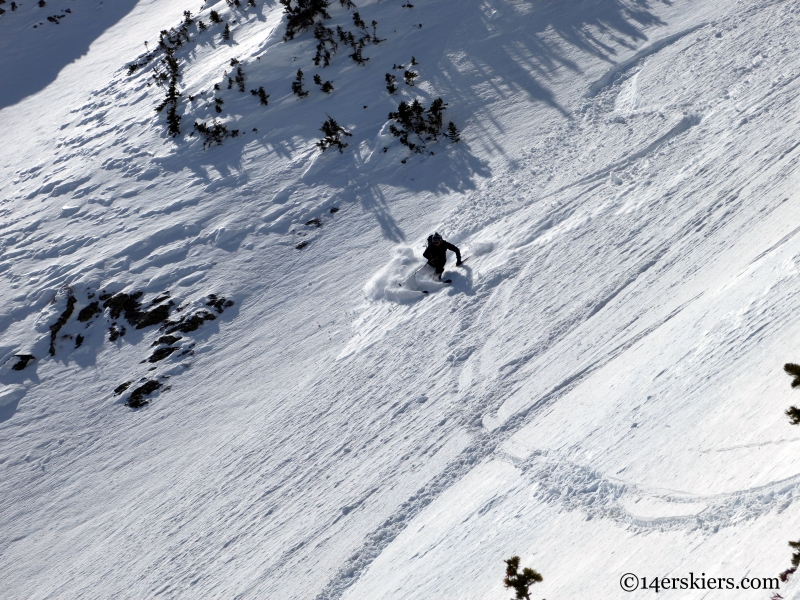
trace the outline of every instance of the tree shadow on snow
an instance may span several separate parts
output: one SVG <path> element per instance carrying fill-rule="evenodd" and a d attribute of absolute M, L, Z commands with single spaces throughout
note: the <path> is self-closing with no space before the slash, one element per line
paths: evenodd
<path fill-rule="evenodd" d="M 422 78 L 429 86 L 403 87 L 398 95 L 389 95 L 378 82 L 378 93 L 365 96 L 362 86 L 345 84 L 353 69 L 344 56 L 337 56 L 329 74 L 337 83 L 332 104 L 324 94 L 314 93 L 302 100 L 286 94 L 299 62 L 285 65 L 285 69 L 253 62 L 244 67 L 249 81 L 257 81 L 273 94 L 268 109 L 255 110 L 252 94 L 225 91 L 218 92 L 225 97 L 225 115 L 240 115 L 227 125 L 239 128 L 239 136 L 225 139 L 222 146 L 203 147 L 197 136 L 180 139 L 172 155 L 157 159 L 161 167 L 174 173 L 188 168 L 206 192 L 236 190 L 239 196 L 255 196 L 254 208 L 268 211 L 295 194 L 310 199 L 323 194 L 337 202 L 356 202 L 373 215 L 386 238 L 398 243 L 406 237 L 392 215 L 388 196 L 399 193 L 447 195 L 476 189 L 479 180 L 493 176 L 488 160 L 478 156 L 478 148 L 502 156 L 505 147 L 496 140 L 508 133 L 493 112 L 505 110 L 519 93 L 553 111 L 557 119 L 572 120 L 569 109 L 554 95 L 552 83 L 565 70 L 581 73 L 577 57 L 584 53 L 614 65 L 620 53 L 628 54 L 647 40 L 644 28 L 665 25 L 653 11 L 653 6 L 666 0 L 578 0 L 569 4 L 523 0 L 513 3 L 502 0 L 464 0 L 457 14 L 448 13 L 448 20 L 430 24 L 443 34 L 425 37 L 425 45 L 414 46 L 411 34 L 399 33 L 396 41 L 414 50 Z M 417 96 L 426 104 L 439 95 L 449 104 L 444 117 L 464 130 L 461 142 L 454 144 L 445 139 L 429 143 L 422 154 L 412 153 L 387 131 L 387 117 L 401 99 Z M 251 180 L 247 166 L 256 155 L 260 161 L 275 155 L 303 174 L 285 173 L 294 182 L 281 194 L 276 179 Z M 314 147 L 322 121 L 331 109 L 336 119 L 353 133 L 343 154 L 331 149 L 323 153 Z M 185 114 L 183 124 L 186 132 L 194 119 L 202 121 L 216 118 L 206 107 Z M 384 45 L 372 46 L 373 65 L 388 63 Z"/>
<path fill-rule="evenodd" d="M 20 3 L 17 11 L 11 11 L 7 2 L 4 7 L 6 11 L 0 23 L 0 79 L 5 83 L 0 88 L 0 110 L 42 90 L 55 80 L 62 69 L 87 53 L 92 43 L 129 13 L 137 5 L 137 0 L 118 0 L 104 3 L 98 0 L 69 4 L 70 13 L 65 13 L 62 7 L 51 6 L 39 7 L 35 1 Z M 48 21 L 46 17 L 64 15 L 57 23 Z"/>

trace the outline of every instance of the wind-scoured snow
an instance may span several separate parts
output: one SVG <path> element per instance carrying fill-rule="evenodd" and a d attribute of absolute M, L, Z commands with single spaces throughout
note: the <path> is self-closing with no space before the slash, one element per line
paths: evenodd
<path fill-rule="evenodd" d="M 286 42 L 282 5 L 256 0 L 256 6 L 178 1 L 28 0 L 0 15 L 0 130 L 0 595 L 4 598 L 263 598 L 332 600 L 506 598 L 503 560 L 515 555 L 544 576 L 531 597 L 556 599 L 627 598 L 619 577 L 775 577 L 791 565 L 790 540 L 800 539 L 800 434 L 783 412 L 798 401 L 782 364 L 800 361 L 800 237 L 800 63 L 799 6 L 791 1 L 521 0 L 365 0 L 356 10 L 382 41 L 365 45 L 360 66 L 342 43 L 327 68 L 313 64 L 316 41 L 309 30 Z M 387 116 L 402 100 L 429 103 L 441 96 L 462 141 L 429 140 L 423 153 L 411 153 L 390 132 Z M 159 31 L 180 26 L 186 9 L 192 12 L 191 41 L 178 49 L 180 136 L 167 136 L 162 89 L 152 80 Z M 444 286 L 422 267 L 425 238 L 436 230 L 460 248 L 467 261 L 458 269 L 451 254 Z M 329 115 L 351 134 L 342 153 L 315 147 Z M 770 598 L 774 590 L 661 591 L 682 598 Z M 191 124 L 216 119 L 238 135 L 206 148 Z M 333 1 L 326 26 L 356 31 L 351 10 Z M 208 19 L 212 8 L 230 25 L 231 41 Z M 299 99 L 290 88 L 299 68 L 309 95 Z M 779 589 L 783 599 L 800 597 L 793 577 Z M 312 82 L 315 73 L 335 87 L 328 95 Z M 386 90 L 385 73 L 397 75 L 398 94 Z M 228 82 L 239 65 L 246 91 Z M 419 73 L 413 87 L 402 81 L 405 68 Z M 270 95 L 267 107 L 251 92 L 260 86 Z"/>

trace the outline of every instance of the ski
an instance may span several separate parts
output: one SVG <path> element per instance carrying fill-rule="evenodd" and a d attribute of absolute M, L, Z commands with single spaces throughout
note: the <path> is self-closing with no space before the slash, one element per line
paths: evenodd
<path fill-rule="evenodd" d="M 451 279 L 447 279 L 439 282 L 435 282 L 445 285 L 446 284 L 452 284 L 452 280 Z M 429 294 L 429 291 L 427 290 L 422 290 L 421 293 L 424 294 Z"/>

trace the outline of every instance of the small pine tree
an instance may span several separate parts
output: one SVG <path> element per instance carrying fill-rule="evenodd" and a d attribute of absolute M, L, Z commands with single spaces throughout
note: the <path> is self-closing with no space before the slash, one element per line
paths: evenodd
<path fill-rule="evenodd" d="M 792 564 L 792 568 L 786 570 L 779 575 L 781 581 L 785 582 L 788 580 L 789 576 L 796 572 L 800 564 L 800 541 L 794 542 L 789 541 L 789 546 L 798 551 L 793 553 L 791 561 Z"/>
<path fill-rule="evenodd" d="M 321 77 L 318 73 L 313 76 L 313 80 L 316 85 L 322 85 Z"/>
<path fill-rule="evenodd" d="M 239 91 L 243 93 L 245 92 L 245 79 L 244 74 L 241 67 L 237 67 L 237 70 L 235 78 Z"/>
<path fill-rule="evenodd" d="M 203 145 L 204 149 L 209 147 L 214 144 L 221 145 L 223 140 L 229 137 L 238 137 L 239 130 L 235 130 L 229 131 L 225 125 L 215 119 L 210 126 L 206 123 L 194 122 L 194 130 L 205 137 Z"/>
<path fill-rule="evenodd" d="M 786 363 L 784 366 L 784 371 L 789 375 L 794 378 L 791 384 L 793 388 L 800 386 L 800 365 L 792 363 Z"/>
<path fill-rule="evenodd" d="M 302 70 L 298 69 L 296 76 L 296 78 L 292 84 L 292 90 L 294 94 L 301 98 L 308 96 L 309 92 L 302 89 L 302 84 L 303 74 Z"/>
<path fill-rule="evenodd" d="M 795 388 L 800 386 L 800 365 L 793 363 L 786 363 L 784 366 L 784 370 L 789 376 L 793 377 L 791 387 Z M 792 406 L 784 412 L 790 419 L 791 424 L 796 425 L 800 424 L 800 407 Z"/>
<path fill-rule="evenodd" d="M 418 65 L 419 64 L 415 58 L 416 57 L 412 56 L 411 61 L 411 65 L 414 66 Z"/>
<path fill-rule="evenodd" d="M 409 70 L 405 70 L 404 75 L 405 83 L 410 86 L 414 86 L 414 80 L 418 77 L 418 73 Z"/>
<path fill-rule="evenodd" d="M 349 55 L 352 59 L 360 65 L 363 66 L 367 63 L 365 62 L 371 59 L 362 57 L 362 52 L 364 44 L 362 39 L 358 44 L 354 46 L 355 50 L 353 54 Z"/>
<path fill-rule="evenodd" d="M 261 105 L 268 106 L 268 101 L 269 95 L 266 94 L 263 86 L 258 88 L 258 90 L 251 90 L 251 94 L 259 97 Z"/>
<path fill-rule="evenodd" d="M 297 33 L 313 27 L 318 16 L 322 19 L 329 19 L 331 18 L 327 11 L 329 4 L 329 0 L 279 0 L 284 7 L 284 12 L 287 16 L 286 32 L 284 36 L 284 42 L 294 38 Z"/>
<path fill-rule="evenodd" d="M 372 41 L 373 43 L 378 44 L 386 40 L 384 39 L 380 39 L 377 34 L 377 21 L 373 20 L 372 21 L 371 23 L 373 28 Z"/>
<path fill-rule="evenodd" d="M 331 81 L 326 81 L 322 84 L 321 89 L 321 91 L 327 94 L 330 94 L 333 90 L 334 92 L 334 86 L 333 86 Z"/>
<path fill-rule="evenodd" d="M 366 28 L 366 24 L 360 16 L 358 12 L 354 12 L 352 15 L 355 26 L 365 30 Z"/>
<path fill-rule="evenodd" d="M 392 94 L 396 93 L 397 89 L 396 81 L 396 77 L 390 73 L 386 73 L 385 78 L 387 84 L 386 87 L 389 93 Z"/>
<path fill-rule="evenodd" d="M 460 141 L 460 133 L 457 128 L 453 122 L 449 122 L 447 130 L 443 135 L 452 141 L 450 142 L 457 143 Z"/>
<path fill-rule="evenodd" d="M 248 0 L 248 6 L 254 8 L 256 7 L 256 3 L 255 0 Z"/>
<path fill-rule="evenodd" d="M 41 9 L 42 8 L 46 6 L 46 4 L 45 0 L 39 0 L 38 5 Z"/>
<path fill-rule="evenodd" d="M 191 11 L 187 10 L 183 12 L 184 16 L 184 24 L 188 26 L 194 23 L 193 22 Z"/>
<path fill-rule="evenodd" d="M 356 5 L 351 1 L 353 0 L 340 0 L 340 3 L 343 8 L 352 9 L 356 8 Z"/>
<path fill-rule="evenodd" d="M 328 120 L 324 122 L 320 129 L 326 136 L 319 140 L 316 144 L 323 152 L 330 147 L 334 146 L 338 148 L 341 154 L 348 144 L 341 142 L 341 136 L 343 135 L 348 137 L 352 135 L 337 123 L 333 118 L 328 115 Z"/>
<path fill-rule="evenodd" d="M 202 20 L 198 20 L 198 30 L 202 32 L 207 30 L 207 26 L 205 24 Z"/>
<path fill-rule="evenodd" d="M 221 113 L 222 111 L 222 106 L 224 103 L 223 99 L 219 97 L 215 98 L 215 109 L 217 113 Z"/>
<path fill-rule="evenodd" d="M 215 10 L 211 10 L 210 13 L 210 18 L 211 22 L 217 24 L 222 23 L 222 20 L 219 15 Z"/>
<path fill-rule="evenodd" d="M 231 40 L 231 34 L 230 30 L 229 25 L 227 22 L 222 36 L 224 40 L 229 41 Z"/>
<path fill-rule="evenodd" d="M 530 586 L 537 582 L 541 582 L 543 578 L 541 574 L 534 570 L 529 568 L 524 568 L 521 573 L 519 572 L 520 556 L 515 556 L 504 561 L 507 565 L 506 572 L 506 576 L 503 581 L 506 588 L 512 588 L 516 591 L 516 600 L 530 600 Z"/>

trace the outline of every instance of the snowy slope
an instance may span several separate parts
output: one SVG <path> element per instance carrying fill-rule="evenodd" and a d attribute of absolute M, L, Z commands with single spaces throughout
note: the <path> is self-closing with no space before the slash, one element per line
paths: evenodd
<path fill-rule="evenodd" d="M 7 598 L 505 598 L 502 560 L 516 554 L 544 575 L 535 598 L 624 598 L 619 576 L 773 577 L 790 566 L 789 540 L 798 538 L 798 434 L 782 412 L 796 400 L 781 365 L 797 360 L 798 258 L 798 12 L 795 2 L 783 1 L 481 0 L 356 3 L 384 41 L 364 47 L 365 66 L 358 66 L 341 46 L 328 68 L 313 66 L 315 39 L 308 31 L 285 43 L 281 4 L 257 2 L 255 7 L 141 0 L 137 3 L 64 0 L 40 8 L 31 2 L 0 15 L 0 47 L 44 67 L 20 72 L 19 61 L 4 61 L 0 108 L 0 245 L 0 470 L 0 596 Z M 230 24 L 230 42 L 217 24 L 179 49 L 181 136 L 168 138 L 150 63 L 129 75 L 127 66 L 155 47 L 159 30 L 179 26 L 185 9 L 207 22 L 213 8 Z M 386 116 L 402 98 L 447 101 L 445 116 L 462 130 L 462 142 L 433 141 L 424 154 L 412 154 L 389 134 Z M 424 238 L 437 229 L 470 257 L 446 289 L 432 287 L 423 271 L 402 288 L 396 285 L 420 265 Z M 164 305 L 173 328 L 193 315 L 215 316 L 171 342 L 159 342 L 171 327 L 137 325 L 102 305 L 101 295 L 142 291 L 140 313 Z M 190 123 L 218 117 L 240 134 L 206 150 Z M 314 147 L 328 114 L 353 133 L 343 154 Z M 141 409 L 126 406 L 135 388 L 148 380 L 162 384 Z M 351 11 L 333 2 L 326 25 L 354 30 Z M 416 86 L 406 86 L 394 64 L 408 66 L 412 55 L 419 62 Z M 247 91 L 227 87 L 232 58 L 241 62 Z M 310 96 L 299 99 L 289 87 L 300 67 Z M 725 590 L 725 598 L 769 598 L 770 592 Z M 326 96 L 310 80 L 315 72 L 334 84 Z M 386 93 L 384 75 L 398 73 L 399 94 Z M 249 90 L 260 86 L 271 96 L 265 108 Z M 792 580 L 780 589 L 784 598 L 800 598 Z M 717 597 L 707 591 L 671 592 L 678 597 Z M 149 361 L 162 348 L 176 348 L 166 359 Z M 35 357 L 18 371 L 21 354 Z"/>

